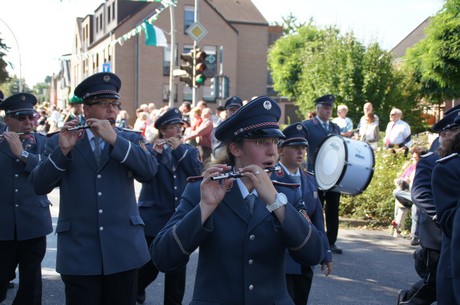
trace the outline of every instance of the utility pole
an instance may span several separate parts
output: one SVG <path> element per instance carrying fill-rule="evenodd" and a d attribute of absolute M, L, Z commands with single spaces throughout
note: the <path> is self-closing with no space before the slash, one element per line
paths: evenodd
<path fill-rule="evenodd" d="M 175 14 L 175 5 L 171 5 L 169 6 L 170 10 L 170 22 L 171 34 L 170 57 L 170 68 L 169 91 L 169 107 L 174 107 L 175 88 L 173 71 L 175 66 L 176 41 L 176 37 Z"/>

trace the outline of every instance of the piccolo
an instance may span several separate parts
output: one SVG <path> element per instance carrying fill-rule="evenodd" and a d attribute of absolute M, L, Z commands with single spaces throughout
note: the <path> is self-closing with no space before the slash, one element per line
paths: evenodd
<path fill-rule="evenodd" d="M 227 172 L 218 176 L 212 177 L 211 176 L 211 180 L 221 180 L 231 178 L 238 178 L 243 177 L 242 173 L 238 172 Z M 279 166 L 268 168 L 263 170 L 268 173 L 276 172 L 281 170 L 281 167 Z"/>
<path fill-rule="evenodd" d="M 83 129 L 87 129 L 93 127 L 85 123 L 84 125 L 81 125 L 65 129 L 68 131 L 73 131 Z M 113 124 L 116 122 L 113 120 L 109 120 L 110 123 Z"/>
<path fill-rule="evenodd" d="M 21 135 L 28 135 L 33 133 L 31 132 L 19 132 L 16 134 Z M 3 132 L 1 135 L 0 133 L 0 138 L 3 138 L 4 136 Z"/>

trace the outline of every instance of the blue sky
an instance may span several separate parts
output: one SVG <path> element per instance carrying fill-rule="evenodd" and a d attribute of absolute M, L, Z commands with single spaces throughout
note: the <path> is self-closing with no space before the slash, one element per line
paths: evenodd
<path fill-rule="evenodd" d="M 19 76 L 19 56 L 21 60 L 21 73 L 27 84 L 31 86 L 38 82 L 42 82 L 46 76 L 59 71 L 58 59 L 61 54 L 71 53 L 75 27 L 75 18 L 91 14 L 103 0 L 0 0 L 2 7 L 0 11 L 0 35 L 11 49 L 6 59 L 13 64 L 12 73 Z M 269 22 L 280 21 L 291 13 L 301 22 L 307 21 L 312 17 L 318 26 L 337 24 L 343 31 L 353 31 L 358 38 L 365 43 L 376 41 L 380 43 L 382 47 L 389 50 L 408 34 L 426 18 L 433 15 L 442 8 L 443 0 L 319 0 L 252 0 Z M 19 46 L 20 53 L 11 31 L 13 31 Z"/>

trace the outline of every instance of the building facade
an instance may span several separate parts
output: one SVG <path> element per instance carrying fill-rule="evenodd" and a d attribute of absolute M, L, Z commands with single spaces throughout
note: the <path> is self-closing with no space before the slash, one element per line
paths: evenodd
<path fill-rule="evenodd" d="M 120 0 L 106 0 L 97 7 L 93 13 L 76 20 L 74 48 L 68 59 L 70 63 L 70 87 L 66 92 L 72 92 L 76 85 L 88 76 L 98 72 L 109 71 L 116 73 L 122 79 L 121 96 L 124 109 L 134 116 L 135 110 L 142 104 L 154 103 L 158 108 L 169 104 L 170 65 L 178 69 L 182 62 L 180 55 L 193 49 L 194 42 L 185 31 L 194 22 L 195 0 L 179 0 L 174 8 L 176 50 L 174 54 L 174 63 L 170 61 L 171 47 L 171 36 L 170 7 L 166 8 L 163 3 Z M 268 23 L 250 0 L 199 0 L 199 21 L 208 32 L 196 45 L 208 54 L 207 62 L 209 73 L 229 77 L 229 95 L 237 95 L 244 99 L 267 93 L 267 75 Z M 145 45 L 145 31 L 135 31 L 145 21 L 157 16 L 153 24 L 165 32 L 168 47 L 154 47 Z M 196 90 L 196 100 L 205 99 L 213 109 L 222 104 L 222 100 L 215 96 L 211 86 L 211 76 Z M 179 106 L 182 101 L 192 101 L 192 89 L 174 77 L 174 106 Z"/>

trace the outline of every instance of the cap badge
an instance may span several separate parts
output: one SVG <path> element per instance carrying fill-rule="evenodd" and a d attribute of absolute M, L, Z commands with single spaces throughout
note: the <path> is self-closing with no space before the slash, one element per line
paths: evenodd
<path fill-rule="evenodd" d="M 24 101 L 25 99 L 26 101 L 26 98 L 23 94 L 22 96 L 21 94 L 20 99 Z"/>
<path fill-rule="evenodd" d="M 270 101 L 269 100 L 265 100 L 267 101 L 264 101 L 263 106 L 266 110 L 270 110 L 272 107 L 272 105 Z"/>
<path fill-rule="evenodd" d="M 103 79 L 105 82 L 109 82 L 111 78 L 110 77 L 109 75 L 105 75 L 103 78 Z"/>
<path fill-rule="evenodd" d="M 302 125 L 298 124 L 296 127 L 296 128 L 298 131 L 302 130 Z"/>
<path fill-rule="evenodd" d="M 179 110 L 178 109 L 174 109 L 175 114 L 176 113 L 179 113 Z"/>

